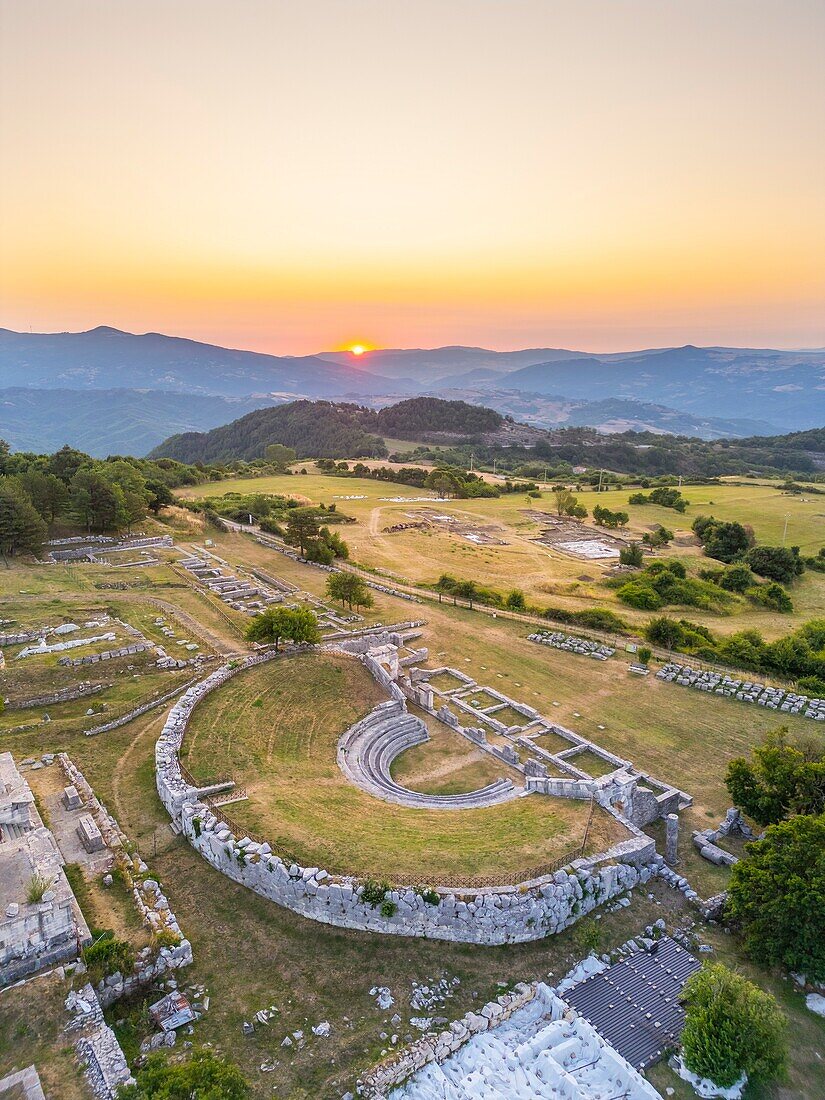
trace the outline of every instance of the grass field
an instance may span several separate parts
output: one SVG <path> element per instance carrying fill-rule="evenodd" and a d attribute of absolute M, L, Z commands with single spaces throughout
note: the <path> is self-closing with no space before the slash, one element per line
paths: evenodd
<path fill-rule="evenodd" d="M 320 866 L 334 873 L 352 873 L 414 884 L 462 874 L 516 873 L 550 861 L 581 844 L 587 819 L 589 804 L 531 796 L 479 810 L 427 811 L 383 803 L 347 781 L 335 760 L 338 736 L 386 696 L 360 664 L 350 659 L 307 655 L 291 657 L 244 672 L 207 698 L 193 714 L 181 754 L 194 776 L 205 781 L 227 771 L 249 792 L 249 801 L 233 805 L 229 812 L 242 825 L 275 842 L 302 865 Z M 626 834 L 606 815 L 598 813 L 591 828 L 589 850 L 597 851 Z M 444 743 L 433 746 L 432 763 L 437 771 Z M 461 737 L 448 731 L 462 757 L 465 752 Z M 451 783 L 460 781 L 454 769 Z"/>
<path fill-rule="evenodd" d="M 413 499 L 433 495 L 426 490 L 363 479 L 330 477 L 316 472 L 301 476 L 286 475 L 252 479 L 234 479 L 182 490 L 182 497 L 205 497 L 231 492 L 296 494 L 320 504 L 334 503 L 358 521 L 341 529 L 355 560 L 390 577 L 420 584 L 433 584 L 444 571 L 506 592 L 518 585 L 533 603 L 576 609 L 598 605 L 615 610 L 632 623 L 640 625 L 650 616 L 621 605 L 613 592 L 598 583 L 608 574 L 606 564 L 578 559 L 533 541 L 541 532 L 541 525 L 526 513 L 532 510 L 553 513 L 553 495 L 546 491 L 538 501 L 517 493 L 493 499 L 448 501 L 436 505 L 439 514 L 450 515 L 470 525 L 493 526 L 506 545 L 479 545 L 449 530 L 445 524 L 387 534 L 384 528 L 405 522 L 434 505 Z M 783 495 L 777 485 L 747 483 L 684 487 L 690 505 L 684 515 L 655 505 L 629 506 L 629 490 L 579 494 L 590 513 L 596 504 L 630 513 L 630 524 L 621 537 L 637 540 L 660 523 L 673 529 L 677 539 L 666 555 L 681 557 L 692 570 L 714 564 L 703 557 L 689 527 L 699 513 L 751 524 L 762 544 L 781 544 L 787 515 L 787 545 L 799 545 L 805 553 L 816 553 L 825 542 L 825 498 Z M 805 619 L 825 614 L 825 575 L 808 572 L 792 586 L 795 614 L 782 616 L 741 601 L 728 616 L 685 608 L 685 615 L 724 633 L 746 628 L 757 628 L 770 638 L 786 632 Z M 349 495 L 363 497 L 357 501 L 338 499 Z M 387 500 L 397 497 L 409 503 Z M 592 527 L 597 537 L 602 529 Z"/>
<path fill-rule="evenodd" d="M 256 1100 L 274 1095 L 337 1100 L 386 1046 L 379 1034 L 393 1030 L 388 1017 L 396 1010 L 407 1020 L 412 982 L 459 976 L 454 998 L 437 1011 L 453 1019 L 500 991 L 497 984 L 561 975 L 582 956 L 581 927 L 547 941 L 495 949 L 363 934 L 307 922 L 218 875 L 179 837 L 174 837 L 154 787 L 153 748 L 164 714 L 158 710 L 98 738 L 85 738 L 78 721 L 54 722 L 37 731 L 3 739 L 17 757 L 66 748 L 157 873 L 194 950 L 195 962 L 182 979 L 207 985 L 211 1011 L 196 1025 L 195 1042 L 209 1042 L 241 1064 Z M 421 643 L 430 646 L 430 665 L 451 664 L 521 700 L 695 794 L 697 806 L 682 822 L 682 852 L 689 861 L 689 830 L 718 820 L 729 803 L 722 780 L 726 760 L 755 743 L 779 719 L 759 709 L 649 680 L 631 680 L 620 659 L 602 663 L 527 643 L 525 625 L 438 605 L 421 608 L 377 593 L 373 619 L 387 623 L 420 615 L 429 621 Z M 75 1100 L 86 1095 L 62 1031 L 64 986 L 47 978 L 0 994 L 0 1074 L 36 1062 L 49 1094 Z M 0 595 L 33 606 L 59 598 L 61 602 L 116 600 L 150 613 L 148 595 L 196 615 L 200 605 L 191 589 L 178 587 L 167 566 L 127 571 L 130 583 L 145 583 L 147 588 L 106 594 L 94 590 L 94 581 L 115 574 L 92 567 L 15 567 L 0 571 Z M 749 1092 L 747 1100 L 818 1100 L 825 1092 L 823 1023 L 808 1012 L 792 984 L 752 967 L 738 954 L 734 937 L 702 929 L 722 957 L 777 994 L 790 1017 L 791 1065 L 787 1084 Z M 600 951 L 621 942 L 658 917 L 691 924 L 696 912 L 684 908 L 681 896 L 657 884 L 633 898 L 631 906 L 596 921 Z M 320 595 L 326 575 L 265 550 L 243 536 L 220 535 L 218 552 L 233 564 L 255 563 Z M 398 761 L 423 784 L 454 781 L 457 751 L 434 741 Z M 274 1004 L 280 1009 L 275 1022 L 242 1040 L 241 1024 L 260 1008 Z M 378 1012 L 368 990 L 375 984 L 389 985 L 397 1004 L 387 1013 Z M 658 1086 L 675 1088 L 678 1100 L 688 1095 L 663 1064 L 651 1072 Z M 703 863 L 697 883 L 705 894 L 714 891 L 716 869 Z M 303 1049 L 281 1047 L 284 1036 L 300 1027 L 309 1038 Z M 208 625 L 238 649 L 239 643 L 216 613 Z M 309 1028 L 324 1018 L 331 1023 L 331 1038 L 316 1041 Z M 796 719 L 787 724 L 806 733 L 818 732 L 812 723 Z M 354 826 L 352 816 L 336 821 L 339 832 Z M 237 718 L 230 709 L 224 725 L 231 730 Z M 115 1008 L 118 1017 L 129 1014 L 128 1004 Z M 278 1063 L 272 1072 L 261 1072 L 263 1063 Z M 406 1023 L 398 1029 L 406 1042 Z"/>

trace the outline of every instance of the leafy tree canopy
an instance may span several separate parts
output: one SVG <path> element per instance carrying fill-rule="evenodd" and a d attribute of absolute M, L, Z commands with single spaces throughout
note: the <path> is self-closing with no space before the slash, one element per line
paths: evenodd
<path fill-rule="evenodd" d="M 766 966 L 780 966 L 790 971 L 804 973 L 810 980 L 821 981 L 825 978 L 825 815 L 798 815 L 769 826 L 764 838 L 748 845 L 746 857 L 731 868 L 727 913 L 739 925 L 748 954 L 756 961 Z"/>
<path fill-rule="evenodd" d="M 682 1035 L 685 1064 L 690 1071 L 710 1080 L 722 1088 L 728 1088 L 737 1082 L 744 1072 L 751 1082 L 768 1082 L 782 1076 L 787 1062 L 786 1020 L 773 997 L 722 964 L 708 964 L 688 979 L 682 994 L 687 1019 Z"/>
<path fill-rule="evenodd" d="M 136 1084 L 123 1087 L 118 1091 L 118 1100 L 246 1100 L 250 1093 L 247 1083 L 236 1065 L 208 1050 L 195 1050 L 185 1062 L 170 1063 L 165 1054 L 159 1053 L 150 1054 L 141 1068 L 136 1072 Z"/>

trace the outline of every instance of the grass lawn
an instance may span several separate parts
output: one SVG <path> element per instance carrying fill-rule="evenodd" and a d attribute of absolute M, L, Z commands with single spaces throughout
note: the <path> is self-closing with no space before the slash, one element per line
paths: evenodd
<path fill-rule="evenodd" d="M 339 496 L 352 494 L 363 499 L 340 502 L 342 509 L 358 521 L 340 530 L 350 547 L 353 560 L 392 577 L 432 585 L 443 571 L 506 592 L 517 585 L 533 603 L 579 609 L 597 604 L 618 612 L 631 624 L 640 625 L 650 616 L 621 605 L 613 592 L 599 584 L 611 564 L 578 559 L 533 541 L 543 528 L 528 512 L 553 512 L 553 497 L 548 491 L 537 501 L 519 493 L 482 500 L 453 500 L 437 504 L 439 512 L 476 525 L 498 524 L 506 545 L 477 545 L 449 531 L 447 524 L 386 534 L 383 528 L 408 521 L 432 505 L 413 498 L 430 495 L 428 491 L 368 479 L 336 478 L 314 472 L 307 475 L 228 480 L 180 490 L 180 496 L 201 498 L 230 492 L 302 495 L 316 503 L 333 504 Z M 637 540 L 660 523 L 676 531 L 676 542 L 666 553 L 683 559 L 694 570 L 712 563 L 703 556 L 689 529 L 699 513 L 751 524 L 760 543 L 774 545 L 782 542 L 786 515 L 788 519 L 787 545 L 799 545 L 805 553 L 816 553 L 825 542 L 825 505 L 819 497 L 786 496 L 774 484 L 748 483 L 685 487 L 684 493 L 690 504 L 684 515 L 655 505 L 627 505 L 630 490 L 578 494 L 590 513 L 596 504 L 630 512 L 630 522 L 622 537 Z M 825 614 L 825 574 L 807 573 L 791 589 L 796 613 L 782 616 L 743 602 L 728 616 L 688 609 L 679 612 L 724 633 L 746 628 L 757 628 L 770 638 L 786 632 L 807 618 Z M 592 535 L 597 538 L 602 530 L 593 526 Z M 403 503 L 387 499 L 402 496 Z"/>
<path fill-rule="evenodd" d="M 386 696 L 360 664 L 350 659 L 302 654 L 243 672 L 208 697 L 195 711 L 183 746 L 185 764 L 200 779 L 229 771 L 249 793 L 249 801 L 232 805 L 230 815 L 306 865 L 321 866 L 333 873 L 353 873 L 413 883 L 454 875 L 517 872 L 549 861 L 577 846 L 583 834 L 589 806 L 579 803 L 533 796 L 478 810 L 428 811 L 393 805 L 371 797 L 348 781 L 337 766 L 336 751 L 339 734 Z M 623 835 L 607 815 L 598 814 L 591 832 L 591 850 L 598 850 L 606 840 Z M 465 748 L 453 734 L 462 754 Z"/>

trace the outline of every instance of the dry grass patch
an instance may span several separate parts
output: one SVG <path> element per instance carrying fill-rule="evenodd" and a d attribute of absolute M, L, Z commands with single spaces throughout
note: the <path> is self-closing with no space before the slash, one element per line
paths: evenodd
<path fill-rule="evenodd" d="M 262 835 L 307 865 L 317 865 L 337 873 L 356 873 L 398 881 L 424 881 L 430 877 L 526 870 L 553 859 L 581 843 L 588 807 L 568 801 L 533 796 L 478 810 L 432 811 L 406 808 L 374 799 L 345 779 L 336 762 L 338 736 L 385 696 L 360 664 L 350 659 L 308 654 L 287 658 L 243 672 L 212 694 L 195 710 L 184 745 L 186 766 L 201 780 L 227 771 L 249 791 L 249 801 L 232 805 L 230 813 L 242 826 Z M 605 814 L 604 827 L 617 839 L 620 832 Z"/>

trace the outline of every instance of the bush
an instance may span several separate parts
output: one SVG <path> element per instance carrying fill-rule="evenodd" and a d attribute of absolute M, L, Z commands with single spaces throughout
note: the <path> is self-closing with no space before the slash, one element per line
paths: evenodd
<path fill-rule="evenodd" d="M 91 944 L 82 950 L 81 956 L 95 982 L 118 971 L 124 975 L 130 974 L 135 965 L 135 954 L 132 945 L 126 941 L 117 939 L 111 930 L 104 930 L 98 934 Z"/>
<path fill-rule="evenodd" d="M 717 521 L 713 517 L 697 516 L 692 525 L 692 529 L 702 544 L 706 555 L 729 564 L 744 554 L 753 545 L 755 540 L 751 529 L 736 522 Z"/>
<path fill-rule="evenodd" d="M 656 610 L 661 608 L 663 601 L 651 585 L 641 580 L 634 580 L 626 583 L 617 590 L 617 597 L 627 605 L 642 610 Z"/>
<path fill-rule="evenodd" d="M 390 884 L 385 881 L 368 880 L 364 883 L 361 896 L 361 900 L 374 908 L 379 905 L 384 901 L 386 895 L 391 889 Z"/>
<path fill-rule="evenodd" d="M 417 888 L 417 892 L 427 905 L 438 905 L 440 901 L 440 894 L 432 887 L 423 886 Z"/>
<path fill-rule="evenodd" d="M 746 594 L 751 601 L 781 613 L 793 613 L 793 602 L 783 586 L 775 581 L 765 585 L 757 585 L 747 590 Z"/>
<path fill-rule="evenodd" d="M 733 564 L 721 572 L 716 582 L 725 590 L 742 594 L 755 584 L 754 574 L 748 566 L 743 564 Z"/>
<path fill-rule="evenodd" d="M 745 1073 L 750 1082 L 767 1082 L 782 1076 L 786 1065 L 786 1020 L 773 997 L 722 964 L 708 964 L 687 980 L 681 998 L 685 1005 L 686 1021 L 682 1036 L 685 1064 L 690 1071 L 710 1080 L 722 1088 L 731 1088 Z"/>
<path fill-rule="evenodd" d="M 652 650 L 648 647 L 640 647 L 637 652 L 638 661 L 643 665 L 647 666 L 651 660 L 652 654 Z"/>
<path fill-rule="evenodd" d="M 632 543 L 620 549 L 619 558 L 620 564 L 640 569 L 643 564 L 643 552 L 640 543 Z"/>
<path fill-rule="evenodd" d="M 117 1094 L 118 1100 L 213 1100 L 245 1100 L 249 1095 L 249 1086 L 237 1066 L 209 1050 L 193 1051 L 187 1061 L 170 1063 L 165 1053 L 153 1053 L 148 1055 L 143 1065 L 135 1072 L 135 1084 L 120 1087 Z"/>
<path fill-rule="evenodd" d="M 393 917 L 397 911 L 397 904 L 390 900 L 385 900 L 380 904 L 380 908 L 379 910 L 382 917 L 389 919 Z"/>
<path fill-rule="evenodd" d="M 783 584 L 789 584 L 804 571 L 805 565 L 800 557 L 798 548 L 760 546 L 751 548 L 745 556 L 745 560 L 754 573 Z"/>

